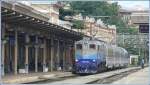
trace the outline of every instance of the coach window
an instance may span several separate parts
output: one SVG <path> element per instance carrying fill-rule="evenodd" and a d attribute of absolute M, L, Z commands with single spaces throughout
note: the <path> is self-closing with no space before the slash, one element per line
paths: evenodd
<path fill-rule="evenodd" d="M 89 48 L 92 49 L 96 49 L 96 48 L 95 44 L 90 44 Z"/>
<path fill-rule="evenodd" d="M 77 44 L 76 47 L 76 49 L 82 49 L 82 44 Z"/>

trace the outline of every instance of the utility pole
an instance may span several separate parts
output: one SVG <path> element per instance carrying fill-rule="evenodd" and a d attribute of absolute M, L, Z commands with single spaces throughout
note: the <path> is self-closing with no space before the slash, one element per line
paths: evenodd
<path fill-rule="evenodd" d="M 124 45 L 124 33 L 122 33 L 123 35 L 123 47 Z"/>
<path fill-rule="evenodd" d="M 140 43 L 141 45 L 140 41 L 141 43 L 140 32 L 139 31 L 141 30 L 138 30 L 138 34 L 139 42 L 139 57 L 141 57 L 141 52 L 140 54 L 141 49 L 140 48 L 141 46 Z"/>
<path fill-rule="evenodd" d="M 93 36 L 93 27 L 92 29 L 94 22 L 90 22 L 90 36 L 94 37 Z"/>
<path fill-rule="evenodd" d="M 90 22 L 90 36 L 92 36 L 92 22 Z"/>

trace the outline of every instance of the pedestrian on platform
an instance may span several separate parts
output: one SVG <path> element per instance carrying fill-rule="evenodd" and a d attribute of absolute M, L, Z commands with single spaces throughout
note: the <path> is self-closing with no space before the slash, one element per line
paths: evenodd
<path fill-rule="evenodd" d="M 141 63 L 141 67 L 143 70 L 144 66 L 144 58 L 142 58 Z"/>
<path fill-rule="evenodd" d="M 62 71 L 63 69 L 63 60 L 61 58 L 60 63 L 60 65 L 59 65 Z"/>

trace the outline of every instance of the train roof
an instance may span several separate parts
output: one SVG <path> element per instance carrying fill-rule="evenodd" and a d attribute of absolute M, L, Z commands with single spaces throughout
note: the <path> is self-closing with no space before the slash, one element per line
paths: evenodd
<path fill-rule="evenodd" d="M 81 39 L 83 40 L 76 41 L 75 44 L 80 44 L 85 42 L 89 43 L 102 44 L 106 45 L 109 49 L 110 48 L 116 49 L 122 51 L 126 53 L 128 53 L 125 49 L 116 45 L 107 44 L 106 42 L 100 40 L 94 39 Z"/>
<path fill-rule="evenodd" d="M 83 42 L 91 43 L 100 44 L 104 44 L 106 43 L 101 41 L 95 40 L 78 40 L 80 41 L 76 41 L 75 44 L 80 43 L 85 43 Z"/>

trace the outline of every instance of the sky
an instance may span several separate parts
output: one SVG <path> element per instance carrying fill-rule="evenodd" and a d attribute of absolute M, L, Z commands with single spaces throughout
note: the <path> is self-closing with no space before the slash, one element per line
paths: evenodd
<path fill-rule="evenodd" d="M 119 0 L 112 0 L 112 1 L 110 1 L 110 2 L 118 2 L 119 5 L 121 5 L 122 8 L 124 8 L 124 9 L 129 9 L 129 10 L 132 10 L 132 9 L 140 9 L 141 10 L 141 9 L 148 9 L 149 8 L 149 1 L 148 0 L 147 1 L 145 0 L 145 1 L 144 0 L 143 1 L 141 0 L 141 1 L 140 0 L 133 1 L 131 0 L 131 1 L 129 1 L 127 0 L 125 1 L 125 0 L 119 1 Z M 53 1 L 55 2 L 55 0 L 43 0 L 42 2 L 41 0 L 36 0 L 34 1 L 34 0 L 30 0 L 31 1 L 35 3 L 54 3 L 52 2 Z M 29 0 L 26 0 L 26 1 L 29 1 Z M 86 1 L 86 0 L 83 0 L 83 1 Z M 82 0 L 79 0 L 82 1 Z M 103 1 L 103 0 L 100 0 Z M 62 0 L 63 1 L 63 0 Z M 71 1 L 71 0 L 70 0 Z M 75 1 L 75 0 L 74 0 Z M 108 2 L 109 2 L 109 1 Z"/>
<path fill-rule="evenodd" d="M 121 5 L 123 8 L 131 10 L 132 9 L 140 9 L 138 10 L 143 9 L 148 9 L 149 7 L 149 1 L 117 1 L 119 5 Z"/>

